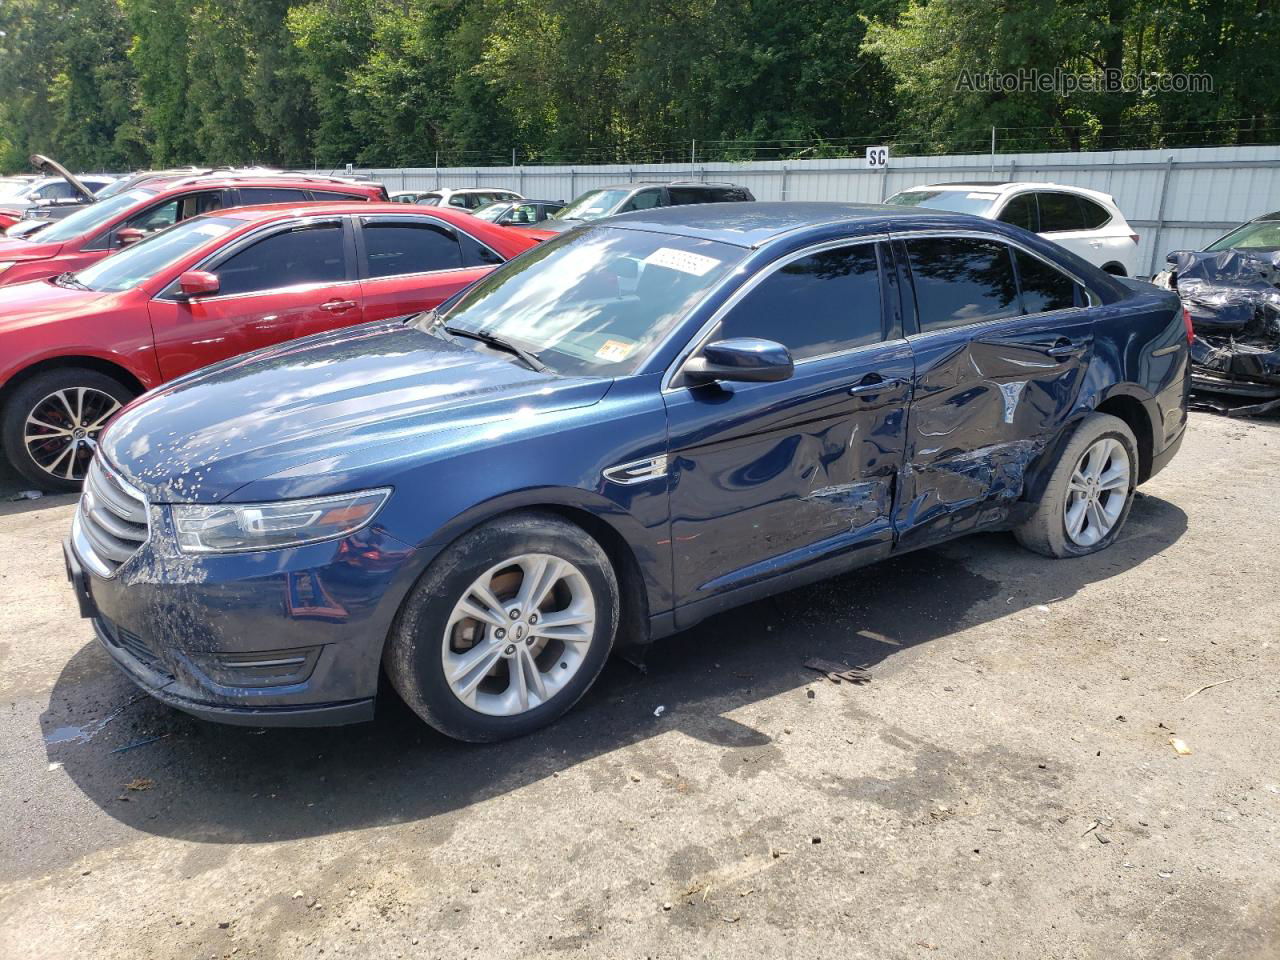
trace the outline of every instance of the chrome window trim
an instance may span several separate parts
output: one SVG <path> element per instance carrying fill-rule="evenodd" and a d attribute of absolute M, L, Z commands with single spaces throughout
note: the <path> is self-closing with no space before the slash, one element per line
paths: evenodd
<path fill-rule="evenodd" d="M 887 242 L 890 235 L 877 233 L 821 242 L 801 249 L 772 261 L 740 285 L 703 325 L 678 354 L 664 373 L 660 391 L 665 394 L 682 390 L 687 388 L 672 386 L 672 382 L 686 361 L 704 345 L 726 314 L 757 286 L 779 269 L 807 256 L 827 250 L 849 246 Z M 866 344 L 794 362 L 796 366 L 896 341 L 883 341 L 873 344 Z M 738 270 L 734 270 L 724 280 L 730 279 Z"/>

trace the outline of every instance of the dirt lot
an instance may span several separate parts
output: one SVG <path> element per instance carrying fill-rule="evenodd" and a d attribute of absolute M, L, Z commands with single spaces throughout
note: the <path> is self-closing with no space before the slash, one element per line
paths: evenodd
<path fill-rule="evenodd" d="M 260 731 L 203 724 L 138 696 L 77 620 L 57 549 L 73 507 L 69 497 L 0 506 L 0 957 L 21 958 L 603 957 L 1132 958 L 1271 958 L 1280 956 L 1280 512 L 1280 425 L 1197 417 L 1179 459 L 1143 491 L 1122 541 L 1095 559 L 1053 563 L 1022 552 L 1006 535 L 971 538 L 749 607 L 657 645 L 646 676 L 615 662 L 581 706 L 549 732 L 483 749 L 444 741 L 389 701 L 375 724 L 329 731 Z M 869 686 L 834 685 L 801 666 L 812 655 L 869 666 Z M 1178 757 L 1168 740 L 1176 735 L 1192 752 Z"/>

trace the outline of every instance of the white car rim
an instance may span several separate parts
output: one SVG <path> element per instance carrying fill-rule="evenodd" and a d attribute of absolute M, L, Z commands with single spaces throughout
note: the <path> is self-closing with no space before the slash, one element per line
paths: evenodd
<path fill-rule="evenodd" d="M 571 681 L 584 662 L 595 633 L 596 607 L 592 591 L 582 572 L 569 561 L 547 554 L 525 554 L 495 564 L 474 581 L 453 607 L 442 638 L 442 662 L 445 678 L 453 694 L 468 708 L 490 716 L 517 716 L 549 701 Z"/>
<path fill-rule="evenodd" d="M 62 480 L 82 480 L 86 474 L 98 435 L 112 415 L 121 408 L 121 403 L 108 393 L 90 387 L 69 387 L 50 394 L 35 404 L 26 417 L 22 438 L 29 457 L 43 472 Z"/>
<path fill-rule="evenodd" d="M 1079 459 L 1071 474 L 1064 510 L 1065 530 L 1070 541 L 1081 548 L 1094 546 L 1112 532 L 1120 518 L 1129 495 L 1130 457 L 1124 445 L 1114 438 L 1104 437 L 1091 444 Z"/>

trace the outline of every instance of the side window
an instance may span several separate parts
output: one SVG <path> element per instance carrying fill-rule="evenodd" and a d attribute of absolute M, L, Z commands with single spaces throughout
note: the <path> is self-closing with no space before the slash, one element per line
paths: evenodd
<path fill-rule="evenodd" d="M 68 183 L 64 181 L 57 182 L 48 184 L 37 191 L 35 196 L 39 199 L 69 199 L 78 195 Z"/>
<path fill-rule="evenodd" d="M 1037 232 L 1037 213 L 1035 195 L 1031 193 L 1023 193 L 1012 198 L 998 217 L 999 221 L 1015 225 L 1032 232 Z"/>
<path fill-rule="evenodd" d="M 757 337 L 777 341 L 787 346 L 796 361 L 882 341 L 882 309 L 877 255 L 874 243 L 864 243 L 805 256 L 771 273 L 732 309 L 721 325 L 716 338 Z"/>
<path fill-rule="evenodd" d="M 472 238 L 464 232 L 459 232 L 458 240 L 462 253 L 463 265 L 467 267 L 498 265 L 505 262 L 504 258 L 486 245 Z"/>
<path fill-rule="evenodd" d="M 310 194 L 313 200 L 328 200 L 362 202 L 367 202 L 370 198 L 362 194 L 351 194 L 332 191 L 310 190 Z M 413 198 L 407 197 L 401 198 L 396 202 L 408 202 Z"/>
<path fill-rule="evenodd" d="M 223 200 L 221 191 L 207 191 L 200 193 L 192 194 L 182 198 L 178 219 L 182 220 L 222 208 Z"/>
<path fill-rule="evenodd" d="M 538 207 L 533 204 L 519 204 L 508 213 L 503 222 L 520 225 L 531 224 L 537 222 L 539 215 Z"/>
<path fill-rule="evenodd" d="M 1038 193 L 1040 216 L 1040 233 L 1071 231 L 1085 229 L 1085 222 L 1079 199 L 1075 195 L 1060 193 Z"/>
<path fill-rule="evenodd" d="M 328 222 L 297 227 L 269 236 L 234 254 L 213 270 L 220 280 L 219 295 L 240 294 L 312 283 L 336 283 L 346 280 L 346 267 L 341 223 Z"/>
<path fill-rule="evenodd" d="M 647 189 L 637 193 L 617 212 L 621 213 L 655 208 L 661 205 L 661 191 L 657 189 Z"/>
<path fill-rule="evenodd" d="M 299 189 L 292 189 L 269 187 L 249 187 L 240 189 L 240 205 L 251 205 L 281 203 L 293 203 L 306 201 L 306 191 Z"/>
<path fill-rule="evenodd" d="M 1074 280 L 1042 260 L 1020 250 L 1014 250 L 1023 298 L 1024 310 L 1028 314 L 1071 308 L 1083 300 L 1077 300 L 1076 284 Z"/>
<path fill-rule="evenodd" d="M 1018 295 L 1009 248 L 995 241 L 973 238 L 931 238 L 907 239 L 906 243 L 921 331 L 925 332 L 1018 315 Z"/>
<path fill-rule="evenodd" d="M 171 226 L 178 221 L 182 198 L 176 198 L 149 208 L 131 218 L 121 226 L 135 229 L 139 229 L 149 233 Z"/>
<path fill-rule="evenodd" d="M 386 221 L 363 223 L 363 233 L 367 262 L 367 277 L 375 278 L 457 268 L 462 266 L 459 244 L 451 232 L 435 224 Z"/>
<path fill-rule="evenodd" d="M 453 194 L 447 201 L 447 205 L 463 208 L 468 208 L 468 204 L 471 198 L 463 194 Z"/>
<path fill-rule="evenodd" d="M 694 187 L 673 187 L 668 187 L 668 193 L 671 205 L 686 205 L 711 202 L 715 199 L 712 191 L 706 189 Z"/>
<path fill-rule="evenodd" d="M 1083 197 L 1077 197 L 1083 213 L 1085 229 L 1096 229 L 1106 224 L 1111 219 L 1111 215 L 1103 206 Z"/>

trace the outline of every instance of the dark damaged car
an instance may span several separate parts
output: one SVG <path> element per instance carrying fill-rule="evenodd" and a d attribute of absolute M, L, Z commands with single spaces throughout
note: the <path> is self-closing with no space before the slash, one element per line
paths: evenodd
<path fill-rule="evenodd" d="M 1246 401 L 1243 407 L 1209 402 L 1236 415 L 1261 413 L 1280 408 L 1280 210 L 1258 218 L 1239 227 L 1201 251 L 1176 251 L 1168 255 L 1169 269 L 1153 278 L 1156 284 L 1178 292 L 1195 333 L 1192 348 L 1192 380 L 1196 390 Z"/>
<path fill-rule="evenodd" d="M 1121 532 L 1135 491 L 1176 453 L 1186 426 L 1188 338 L 1177 296 L 1148 284 L 1115 278 L 1020 228 L 963 215 L 855 204 L 724 204 L 638 212 L 563 234 L 513 259 L 435 312 L 291 342 L 176 380 L 127 406 L 103 432 L 65 555 L 81 608 L 110 655 L 147 692 L 197 716 L 251 725 L 343 723 L 371 718 L 382 672 L 420 717 L 451 736 L 482 742 L 526 733 L 560 716 L 588 690 L 612 648 L 660 639 L 738 604 L 975 531 L 1012 530 L 1026 547 L 1052 557 L 1075 558 L 1107 548 Z"/>

